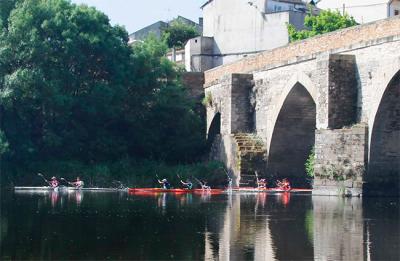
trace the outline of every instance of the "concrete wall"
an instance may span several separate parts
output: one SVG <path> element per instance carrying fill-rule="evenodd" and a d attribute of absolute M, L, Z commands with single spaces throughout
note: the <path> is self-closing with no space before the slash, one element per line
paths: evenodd
<path fill-rule="evenodd" d="M 211 2 L 203 8 L 204 23 L 203 36 L 214 38 L 214 44 L 213 53 L 216 57 L 214 60 L 214 66 L 216 66 L 234 61 L 244 56 L 250 55 L 256 52 L 270 49 L 287 44 L 289 40 L 287 30 L 286 23 L 295 23 L 298 28 L 303 27 L 304 13 L 288 12 L 268 13 L 266 6 L 266 1 L 261 0 L 255 1 L 251 1 L 255 4 L 249 5 L 247 1 L 235 0 L 216 0 Z"/>
<path fill-rule="evenodd" d="M 213 56 L 213 49 L 214 41 L 212 37 L 202 37 L 201 36 L 188 40 L 185 46 L 185 67 L 186 71 L 191 72 L 191 71 L 196 72 L 200 72 L 205 71 L 214 67 Z"/>
<path fill-rule="evenodd" d="M 389 17 L 389 0 L 322 0 L 317 6 L 322 9 L 327 9 L 336 10 L 342 13 L 343 10 L 351 16 L 353 16 L 358 23 L 366 23 L 375 21 L 383 19 Z"/>
<path fill-rule="evenodd" d="M 400 13 L 400 0 L 394 0 L 390 6 L 389 9 L 389 16 L 399 15 Z"/>

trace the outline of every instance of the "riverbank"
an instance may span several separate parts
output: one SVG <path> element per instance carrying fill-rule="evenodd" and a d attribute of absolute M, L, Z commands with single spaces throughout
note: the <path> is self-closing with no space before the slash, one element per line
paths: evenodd
<path fill-rule="evenodd" d="M 194 182 L 193 177 L 202 180 L 207 180 L 212 186 L 226 182 L 226 175 L 223 169 L 223 165 L 219 162 L 212 161 L 189 164 L 167 164 L 163 162 L 144 160 L 123 159 L 115 162 L 106 162 L 93 164 L 76 161 L 56 161 L 32 163 L 28 165 L 2 167 L 1 186 L 3 187 L 35 185 L 43 185 L 43 179 L 37 175 L 41 172 L 45 177 L 50 178 L 54 176 L 68 180 L 73 180 L 78 176 L 83 180 L 87 186 L 94 187 L 109 187 L 118 186 L 118 181 L 126 186 L 133 187 L 150 187 L 157 184 L 157 177 L 162 178 L 166 178 L 173 184 L 179 184 L 178 174 L 183 180 L 190 178 Z"/>

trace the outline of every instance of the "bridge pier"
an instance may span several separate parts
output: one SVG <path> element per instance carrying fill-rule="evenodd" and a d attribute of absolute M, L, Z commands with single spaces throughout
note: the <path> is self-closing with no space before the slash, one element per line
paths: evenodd
<path fill-rule="evenodd" d="M 313 145 L 315 149 L 315 175 L 313 187 L 315 195 L 346 195 L 359 196 L 363 194 L 373 194 L 374 190 L 387 196 L 389 187 L 397 196 L 400 192 L 400 59 L 398 51 L 400 47 L 400 18 L 393 18 L 320 36 L 252 56 L 205 72 L 204 85 L 207 104 L 207 133 L 210 144 L 213 143 L 210 158 L 222 161 L 233 174 L 235 185 L 240 185 L 243 176 L 256 171 L 268 180 L 270 186 L 274 186 L 274 181 L 287 177 L 294 186 L 307 186 L 307 178 L 304 164 Z"/>
<path fill-rule="evenodd" d="M 313 195 L 336 195 L 361 196 L 363 192 L 363 182 L 367 164 L 368 150 L 368 127 L 364 124 L 359 124 L 349 128 L 335 129 L 321 129 L 316 131 L 314 178 L 314 184 Z"/>

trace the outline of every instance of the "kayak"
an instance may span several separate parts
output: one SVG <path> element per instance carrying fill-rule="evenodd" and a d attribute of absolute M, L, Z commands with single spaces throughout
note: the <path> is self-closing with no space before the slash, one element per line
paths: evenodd
<path fill-rule="evenodd" d="M 197 194 L 208 195 L 216 195 L 221 194 L 226 192 L 226 190 L 224 189 L 195 189 L 194 188 L 193 193 Z"/>
<path fill-rule="evenodd" d="M 240 187 L 234 187 L 236 188 L 232 188 L 231 191 L 236 192 L 255 192 L 278 193 L 299 193 L 297 192 L 311 193 L 312 191 L 311 189 L 293 188 L 287 190 L 279 188 L 258 188 L 248 187 L 244 187 L 238 188 Z"/>
<path fill-rule="evenodd" d="M 132 193 L 141 192 L 162 193 L 167 193 L 165 192 L 172 193 L 189 193 L 192 191 L 188 189 L 170 188 L 172 189 L 156 188 L 130 188 L 129 187 L 128 192 Z"/>
<path fill-rule="evenodd" d="M 182 194 L 186 193 L 207 194 L 221 194 L 225 192 L 225 190 L 223 189 L 208 189 L 210 190 L 202 189 L 190 189 L 174 188 L 170 189 L 156 188 L 130 188 L 129 187 L 128 192 L 134 194 L 156 193 L 169 193 Z"/>
<path fill-rule="evenodd" d="M 100 191 L 124 191 L 123 189 L 111 188 L 82 188 L 70 187 L 62 186 L 56 187 L 54 188 L 49 186 L 35 187 L 16 186 L 15 188 L 14 186 L 14 191 L 20 192 L 37 191 L 44 191 L 42 192 L 51 191 L 57 192 L 60 191 Z"/>

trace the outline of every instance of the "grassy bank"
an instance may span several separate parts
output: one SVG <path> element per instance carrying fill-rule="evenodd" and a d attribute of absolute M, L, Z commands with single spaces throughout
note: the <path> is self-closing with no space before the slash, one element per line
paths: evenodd
<path fill-rule="evenodd" d="M 58 161 L 33 163 L 28 166 L 2 166 L 1 183 L 2 187 L 21 186 L 37 186 L 44 185 L 43 179 L 37 175 L 41 172 L 45 177 L 50 178 L 54 176 L 68 180 L 73 180 L 78 176 L 85 181 L 86 187 L 107 187 L 116 186 L 116 181 L 120 181 L 125 185 L 131 187 L 147 187 L 158 186 L 156 177 L 163 178 L 167 178 L 173 186 L 178 187 L 179 183 L 178 175 L 185 180 L 189 178 L 194 182 L 193 176 L 201 180 L 207 180 L 211 186 L 223 186 L 226 182 L 226 176 L 221 163 L 215 162 L 175 165 L 169 165 L 162 162 L 150 161 L 136 161 L 128 159 L 124 159 L 116 162 L 108 162 L 104 163 L 90 164 L 74 161 Z"/>

